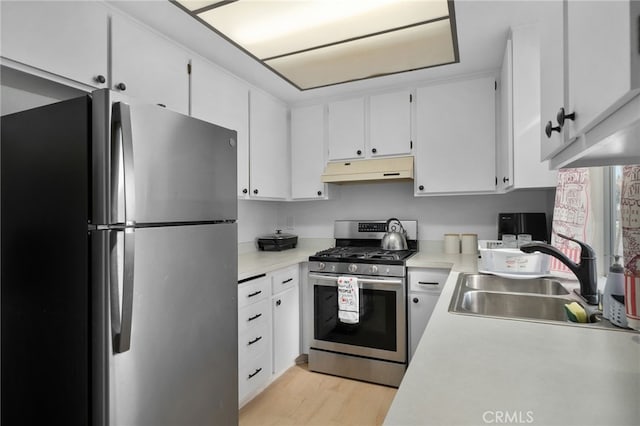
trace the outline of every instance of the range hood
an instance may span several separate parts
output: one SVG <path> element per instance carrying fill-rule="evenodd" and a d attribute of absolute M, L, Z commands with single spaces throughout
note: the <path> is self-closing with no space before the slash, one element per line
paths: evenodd
<path fill-rule="evenodd" d="M 340 184 L 345 183 L 368 182 L 397 181 L 412 181 L 414 176 L 413 168 L 414 156 L 400 157 L 358 160 L 336 161 L 328 163 L 322 176 L 322 181 L 326 183 L 336 183 Z"/>

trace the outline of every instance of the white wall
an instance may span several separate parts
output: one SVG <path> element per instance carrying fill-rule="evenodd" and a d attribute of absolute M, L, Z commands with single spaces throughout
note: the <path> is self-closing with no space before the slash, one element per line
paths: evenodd
<path fill-rule="evenodd" d="M 254 201 L 238 200 L 238 242 L 246 242 L 255 241 L 256 237 L 275 232 L 277 223 L 278 205 L 282 203 L 266 201 Z"/>
<path fill-rule="evenodd" d="M 381 184 L 354 184 L 338 187 L 334 198 L 327 201 L 313 201 L 278 203 L 277 227 L 291 231 L 301 237 L 326 238 L 333 238 L 333 221 L 340 219 L 386 219 L 393 216 L 402 219 L 418 220 L 420 240 L 443 240 L 443 233 L 477 233 L 480 239 L 497 239 L 497 220 L 499 212 L 546 212 L 549 221 L 553 210 L 554 189 L 544 190 L 522 190 L 500 195 L 478 195 L 423 197 L 414 197 L 412 183 L 383 183 Z"/>

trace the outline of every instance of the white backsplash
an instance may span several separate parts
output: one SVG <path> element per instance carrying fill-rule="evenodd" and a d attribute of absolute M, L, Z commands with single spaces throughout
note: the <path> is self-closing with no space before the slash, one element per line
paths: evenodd
<path fill-rule="evenodd" d="M 479 239 L 497 239 L 497 218 L 499 212 L 546 212 L 549 219 L 553 210 L 555 189 L 541 190 L 521 190 L 506 194 L 421 197 L 414 197 L 412 183 L 383 183 L 379 184 L 353 184 L 332 188 L 332 199 L 320 201 L 276 202 L 239 201 L 239 242 L 250 241 L 259 235 L 271 232 L 276 228 L 296 234 L 302 238 L 333 238 L 333 221 L 340 219 L 385 219 L 392 217 L 417 220 L 419 225 L 419 240 L 443 240 L 443 233 L 477 233 Z"/>

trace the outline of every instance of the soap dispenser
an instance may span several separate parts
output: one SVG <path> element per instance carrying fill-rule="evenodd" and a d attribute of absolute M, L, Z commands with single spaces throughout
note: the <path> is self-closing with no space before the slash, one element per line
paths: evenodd
<path fill-rule="evenodd" d="M 624 296 L 624 268 L 619 263 L 620 255 L 614 255 L 614 263 L 610 266 L 605 285 L 603 300 L 603 317 L 607 319 L 611 319 L 612 313 L 612 305 L 616 300 L 612 300 L 612 296 Z"/>

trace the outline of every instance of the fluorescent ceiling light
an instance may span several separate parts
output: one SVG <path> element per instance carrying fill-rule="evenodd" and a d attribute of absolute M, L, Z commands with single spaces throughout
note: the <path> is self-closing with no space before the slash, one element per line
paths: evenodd
<path fill-rule="evenodd" d="M 241 48 L 295 86 L 302 90 L 401 72 L 458 62 L 457 41 L 452 1 L 440 0 L 260 0 L 213 1 L 179 0 L 176 3 L 203 23 Z"/>

